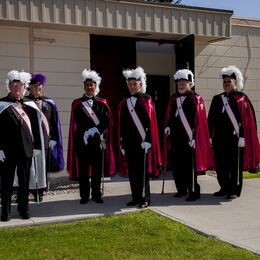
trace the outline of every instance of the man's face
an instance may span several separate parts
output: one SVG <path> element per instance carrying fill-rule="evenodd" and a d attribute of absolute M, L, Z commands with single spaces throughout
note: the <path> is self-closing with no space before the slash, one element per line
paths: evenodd
<path fill-rule="evenodd" d="M 142 85 L 141 81 L 139 80 L 132 79 L 127 81 L 128 89 L 131 95 L 133 95 L 140 92 Z"/>
<path fill-rule="evenodd" d="M 84 87 L 85 93 L 86 95 L 91 97 L 95 95 L 94 94 L 96 89 L 96 83 L 90 80 L 88 80 L 84 82 Z"/>
<path fill-rule="evenodd" d="M 224 77 L 223 80 L 223 88 L 226 93 L 230 93 L 231 92 L 235 89 L 236 85 L 236 81 L 230 77 Z"/>
<path fill-rule="evenodd" d="M 12 96 L 17 99 L 23 98 L 23 96 L 25 88 L 25 84 L 19 81 L 14 81 L 10 83 L 9 84 L 9 88 L 11 95 Z"/>
<path fill-rule="evenodd" d="M 190 91 L 192 87 L 192 83 L 190 81 L 184 80 L 179 80 L 178 82 L 177 80 L 177 85 L 178 91 L 180 94 L 184 94 L 189 91 Z"/>
<path fill-rule="evenodd" d="M 37 97 L 42 96 L 43 92 L 43 89 L 41 84 L 32 84 L 34 85 L 30 85 L 30 94 L 35 97 Z"/>

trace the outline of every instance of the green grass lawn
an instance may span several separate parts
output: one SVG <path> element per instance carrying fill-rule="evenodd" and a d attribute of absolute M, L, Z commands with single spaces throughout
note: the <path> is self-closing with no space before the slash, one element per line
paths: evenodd
<path fill-rule="evenodd" d="M 95 218 L 84 221 L 71 223 L 33 227 L 13 228 L 0 229 L 0 259 L 109 259 L 255 259 L 259 258 L 251 252 L 233 247 L 230 245 L 211 237 L 207 237 L 199 234 L 193 230 L 181 224 L 156 214 L 149 210 L 145 210 L 134 213 L 123 215 Z"/>
<path fill-rule="evenodd" d="M 246 179 L 256 178 L 260 178 L 260 172 L 255 173 L 243 172 L 243 178 Z"/>

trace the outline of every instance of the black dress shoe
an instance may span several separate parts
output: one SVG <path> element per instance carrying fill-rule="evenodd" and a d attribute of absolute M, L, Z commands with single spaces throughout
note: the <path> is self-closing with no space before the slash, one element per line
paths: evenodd
<path fill-rule="evenodd" d="M 6 222 L 10 220 L 10 215 L 2 215 L 1 217 L 1 221 Z"/>
<path fill-rule="evenodd" d="M 129 202 L 125 205 L 128 206 L 135 206 L 139 204 L 139 202 L 134 200 L 133 200 Z"/>
<path fill-rule="evenodd" d="M 236 195 L 228 195 L 227 194 L 226 199 L 234 200 L 232 199 L 237 199 L 239 197 Z"/>
<path fill-rule="evenodd" d="M 213 196 L 219 197 L 224 196 L 228 195 L 227 194 L 226 192 L 220 189 L 219 191 L 214 193 Z"/>
<path fill-rule="evenodd" d="M 104 203 L 103 199 L 101 198 L 93 198 L 91 199 L 97 203 L 101 204 Z"/>
<path fill-rule="evenodd" d="M 146 207 L 150 206 L 150 201 L 145 201 L 139 204 L 139 208 L 148 208 Z"/>
<path fill-rule="evenodd" d="M 200 194 L 193 194 L 189 195 L 186 199 L 186 201 L 194 201 L 200 199 Z"/>
<path fill-rule="evenodd" d="M 21 218 L 24 219 L 30 219 L 30 215 L 29 212 L 24 212 L 26 213 L 20 213 Z"/>
<path fill-rule="evenodd" d="M 89 200 L 88 198 L 84 199 L 86 198 L 81 198 L 80 200 L 80 204 L 87 204 Z"/>
<path fill-rule="evenodd" d="M 177 192 L 174 196 L 174 197 L 179 198 L 187 195 L 187 192 Z"/>

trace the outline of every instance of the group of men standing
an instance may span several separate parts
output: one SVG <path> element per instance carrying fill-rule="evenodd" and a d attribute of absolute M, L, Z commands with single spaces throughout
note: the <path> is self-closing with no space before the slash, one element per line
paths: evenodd
<path fill-rule="evenodd" d="M 175 197 L 187 196 L 186 201 L 193 201 L 200 198 L 200 187 L 197 181 L 197 175 L 202 174 L 209 169 L 216 169 L 220 186 L 220 190 L 214 193 L 214 196 L 224 196 L 228 199 L 233 199 L 240 196 L 242 185 L 242 170 L 256 171 L 260 157 L 260 152 L 253 106 L 246 95 L 242 93 L 243 77 L 239 69 L 234 66 L 230 66 L 221 71 L 224 92 L 214 97 L 210 109 L 208 122 L 203 98 L 194 91 L 194 74 L 188 69 L 178 70 L 174 76 L 177 86 L 177 91 L 170 98 L 165 117 L 165 132 L 163 157 L 161 153 L 155 107 L 151 96 L 146 94 L 146 75 L 142 67 L 123 71 L 129 92 L 129 96 L 125 98 L 119 103 L 117 121 L 117 172 L 121 174 L 127 174 L 129 178 L 132 198 L 126 205 L 130 206 L 148 207 L 151 202 L 149 180 L 151 176 L 159 176 L 164 160 L 171 167 L 177 190 Z M 101 79 L 96 71 L 84 70 L 82 76 L 85 94 L 72 102 L 67 167 L 71 180 L 79 180 L 81 204 L 89 203 L 90 189 L 92 189 L 92 199 L 98 203 L 103 203 L 100 185 L 102 176 L 115 173 L 113 150 L 111 146 L 112 140 L 113 119 L 107 101 L 97 96 Z"/>
<path fill-rule="evenodd" d="M 216 169 L 220 190 L 214 193 L 214 196 L 225 196 L 229 199 L 239 198 L 242 187 L 242 170 L 256 171 L 260 157 L 259 141 L 257 136 L 256 121 L 253 107 L 247 96 L 242 92 L 243 84 L 243 75 L 237 67 L 230 66 L 221 70 L 224 92 L 214 97 L 210 107 L 208 121 L 203 98 L 194 91 L 194 74 L 188 69 L 178 70 L 174 76 L 178 89 L 170 98 L 165 117 L 163 156 L 161 152 L 154 101 L 146 92 L 146 74 L 141 67 L 131 70 L 124 70 L 123 74 L 126 79 L 129 95 L 118 104 L 117 128 L 113 126 L 114 121 L 107 100 L 98 97 L 101 78 L 96 71 L 84 69 L 82 73 L 84 92 L 82 97 L 73 101 L 71 111 L 67 160 L 67 168 L 70 179 L 79 181 L 80 203 L 87 204 L 90 197 L 97 203 L 103 203 L 102 195 L 103 187 L 102 177 L 115 174 L 115 159 L 112 146 L 115 129 L 117 134 L 117 172 L 129 176 L 132 199 L 126 206 L 148 207 L 151 202 L 149 180 L 151 176 L 158 176 L 162 168 L 171 167 L 177 190 L 175 197 L 187 196 L 186 201 L 193 201 L 200 198 L 200 187 L 197 181 L 197 175 L 202 174 L 209 169 Z M 7 97 L 0 100 L 0 158 L 2 221 L 10 220 L 10 209 L 14 175 L 18 175 L 18 210 L 23 219 L 29 217 L 28 206 L 29 181 L 38 185 L 31 188 L 38 202 L 41 198 L 40 188 L 46 188 L 46 168 L 55 165 L 53 171 L 61 170 L 64 165 L 62 154 L 61 135 L 57 111 L 54 101 L 43 97 L 40 90 L 46 79 L 39 74 L 31 76 L 24 72 L 11 71 L 8 75 L 8 85 L 10 92 Z M 41 166 L 41 174 L 45 179 L 45 186 L 40 185 L 37 166 Z M 30 95 L 23 99 L 23 91 L 30 82 Z M 55 149 L 55 156 L 50 155 Z"/>
<path fill-rule="evenodd" d="M 17 185 L 17 210 L 22 218 L 26 219 L 30 218 L 28 204 L 29 192 L 33 193 L 37 202 L 41 201 L 43 191 L 47 186 L 47 171 L 58 171 L 64 168 L 62 141 L 60 124 L 56 106 L 53 100 L 43 96 L 42 88 L 46 80 L 43 74 L 32 74 L 13 70 L 8 73 L 6 83 L 9 94 L 5 97 L 0 99 L 0 166 L 1 188 L 1 200 L 2 210 L 1 221 L 10 221 L 11 199 L 13 192 L 13 187 Z M 27 89 L 29 92 L 28 96 L 24 96 Z"/>

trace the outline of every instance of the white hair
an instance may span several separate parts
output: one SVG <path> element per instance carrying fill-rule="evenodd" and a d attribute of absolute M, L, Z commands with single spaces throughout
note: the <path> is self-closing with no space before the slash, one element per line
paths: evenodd
<path fill-rule="evenodd" d="M 220 73 L 222 79 L 224 75 L 225 76 L 228 76 L 232 78 L 233 78 L 232 75 L 235 75 L 236 87 L 236 88 L 238 91 L 242 91 L 243 89 L 243 81 L 244 81 L 242 72 L 234 65 L 230 65 L 230 66 L 223 68 L 222 69 Z"/>
<path fill-rule="evenodd" d="M 100 89 L 99 86 L 101 82 L 101 78 L 96 71 L 88 69 L 84 69 L 82 72 L 82 79 L 84 83 L 87 79 L 94 81 L 96 84 L 96 86 L 94 94 L 95 96 L 99 93 Z"/>
<path fill-rule="evenodd" d="M 142 67 L 141 68 L 140 66 L 135 69 L 129 70 L 131 69 L 125 70 L 124 69 L 123 74 L 126 79 L 127 80 L 132 78 L 138 80 L 140 80 L 142 84 L 141 85 L 141 92 L 144 93 L 146 92 L 146 86 L 147 88 L 146 81 L 146 75 Z"/>

